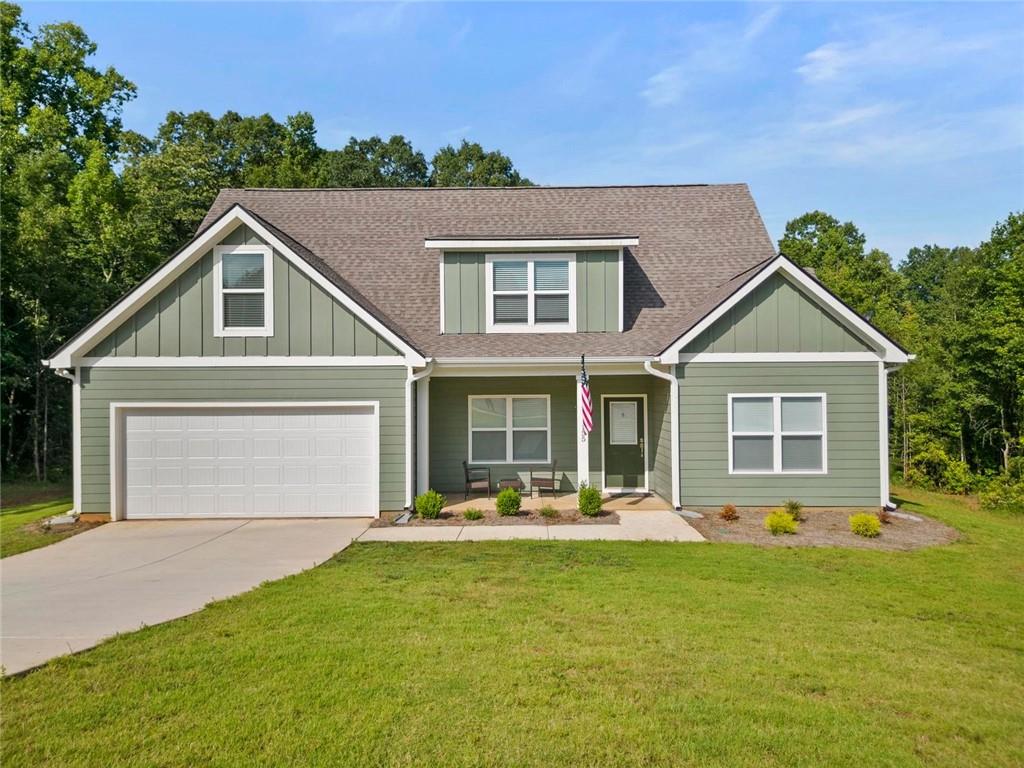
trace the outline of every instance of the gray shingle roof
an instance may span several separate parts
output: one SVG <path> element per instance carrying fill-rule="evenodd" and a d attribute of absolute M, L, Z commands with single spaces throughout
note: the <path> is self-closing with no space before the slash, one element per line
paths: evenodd
<path fill-rule="evenodd" d="M 713 307 L 753 274 L 752 268 L 776 254 L 746 184 L 697 186 L 343 189 L 227 189 L 220 192 L 201 226 L 208 224 L 237 202 L 266 222 L 328 267 L 366 303 L 384 315 L 380 319 L 429 357 L 450 357 L 633 356 L 657 354 L 697 322 Z M 424 248 L 424 239 L 437 236 L 498 238 L 573 235 L 583 232 L 628 232 L 639 237 L 639 246 L 625 248 L 625 329 L 624 333 L 449 335 L 439 334 L 439 252 Z"/>

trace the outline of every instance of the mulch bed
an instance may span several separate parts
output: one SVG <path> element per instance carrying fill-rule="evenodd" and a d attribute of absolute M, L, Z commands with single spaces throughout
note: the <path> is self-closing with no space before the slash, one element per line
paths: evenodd
<path fill-rule="evenodd" d="M 748 543 L 770 546 L 836 546 L 886 550 L 913 550 L 929 546 L 948 544 L 958 539 L 960 534 L 954 529 L 925 516 L 918 522 L 892 517 L 890 523 L 883 524 L 880 536 L 872 539 L 855 535 L 850 531 L 848 519 L 853 512 L 846 510 L 804 510 L 805 521 L 801 522 L 797 534 L 772 536 L 763 526 L 764 517 L 772 510 L 748 508 L 739 510 L 739 520 L 726 521 L 719 518 L 717 509 L 701 509 L 704 519 L 687 519 L 708 541 Z"/>
<path fill-rule="evenodd" d="M 481 525 L 586 525 L 590 524 L 619 525 L 619 517 L 616 512 L 603 510 L 598 516 L 590 518 L 582 515 L 576 510 L 560 510 L 557 518 L 547 518 L 539 514 L 538 510 L 521 510 L 517 516 L 499 516 L 496 511 L 481 510 L 485 516 L 478 520 L 466 520 L 461 512 L 444 510 L 438 519 L 428 520 L 415 517 L 406 524 L 410 526 Z M 401 513 L 396 512 L 382 513 L 380 517 L 372 522 L 370 527 L 393 527 L 394 521 Z"/>

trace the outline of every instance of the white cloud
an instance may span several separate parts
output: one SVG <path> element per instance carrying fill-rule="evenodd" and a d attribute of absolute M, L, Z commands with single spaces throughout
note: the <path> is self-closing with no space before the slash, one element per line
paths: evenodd
<path fill-rule="evenodd" d="M 677 103 L 691 85 L 705 80 L 710 76 L 719 76 L 724 73 L 741 71 L 749 65 L 754 44 L 774 23 L 781 11 L 778 6 L 771 6 L 742 25 L 695 25 L 684 31 L 684 41 L 688 52 L 681 60 L 663 68 L 647 79 L 641 95 L 652 107 L 665 107 Z"/>
<path fill-rule="evenodd" d="M 679 100 L 686 85 L 684 69 L 683 65 L 673 65 L 658 72 L 647 80 L 647 87 L 642 91 L 642 95 L 651 106 L 660 107 L 671 105 Z"/>
<path fill-rule="evenodd" d="M 329 28 L 332 37 L 370 37 L 394 33 L 402 26 L 413 3 L 408 2 L 388 3 L 381 2 L 357 6 L 341 6 L 342 12 L 335 17 Z"/>
<path fill-rule="evenodd" d="M 853 36 L 845 39 L 829 41 L 806 53 L 796 71 L 809 84 L 831 83 L 841 79 L 855 79 L 873 74 L 889 77 L 902 70 L 951 65 L 957 57 L 989 50 L 1000 44 L 1004 39 L 996 35 L 955 37 L 947 36 L 932 28 L 897 17 L 886 16 L 870 19 L 852 29 Z"/>

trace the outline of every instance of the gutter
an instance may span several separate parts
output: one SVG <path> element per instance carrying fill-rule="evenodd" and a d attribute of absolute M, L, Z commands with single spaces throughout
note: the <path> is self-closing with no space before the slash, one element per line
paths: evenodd
<path fill-rule="evenodd" d="M 74 372 L 64 368 L 53 368 L 54 373 L 72 382 L 72 422 L 73 426 L 72 441 L 73 458 L 72 462 L 73 480 L 73 507 L 68 513 L 77 517 L 80 513 L 82 501 L 81 496 L 81 413 L 80 390 L 80 375 L 77 367 Z M 42 360 L 42 365 L 49 367 L 51 360 Z"/>
<path fill-rule="evenodd" d="M 680 472 L 681 468 L 680 459 L 679 384 L 678 380 L 674 374 L 654 368 L 651 360 L 644 360 L 644 368 L 649 374 L 669 382 L 670 386 L 671 454 L 672 480 L 672 498 L 671 502 L 675 510 L 681 510 Z"/>
<path fill-rule="evenodd" d="M 412 392 L 414 383 L 430 376 L 433 371 L 434 365 L 433 359 L 427 358 L 425 368 L 417 373 L 413 373 L 413 366 L 409 366 L 405 392 L 405 409 L 406 419 L 405 440 L 406 444 L 405 451 L 406 487 L 405 509 L 410 510 L 413 505 L 414 494 L 413 465 L 413 451 Z"/>

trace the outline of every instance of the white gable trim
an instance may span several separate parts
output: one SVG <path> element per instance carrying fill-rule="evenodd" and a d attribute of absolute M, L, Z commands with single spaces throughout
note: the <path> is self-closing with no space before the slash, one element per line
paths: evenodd
<path fill-rule="evenodd" d="M 208 229 L 89 326 L 75 339 L 50 360 L 42 362 L 52 368 L 72 368 L 79 364 L 80 357 L 108 334 L 114 330 L 145 303 L 177 279 L 197 258 L 220 242 L 224 237 L 240 225 L 245 224 L 293 264 L 305 275 L 364 322 L 375 332 L 403 353 L 405 360 L 412 365 L 421 366 L 425 363 L 424 358 L 404 341 L 286 245 L 260 222 L 237 204 L 226 212 Z"/>
<path fill-rule="evenodd" d="M 448 238 L 425 238 L 424 247 L 430 249 L 440 249 L 454 251 L 499 250 L 549 249 L 604 248 L 620 248 L 624 246 L 635 246 L 639 244 L 639 238 L 634 236 L 610 237 L 541 238 L 466 239 Z"/>
<path fill-rule="evenodd" d="M 660 356 L 659 361 L 665 364 L 676 364 L 680 362 L 680 352 L 729 310 L 773 275 L 781 271 L 815 299 L 819 305 L 847 328 L 875 347 L 883 351 L 875 357 L 889 363 L 904 364 L 912 358 L 865 320 L 832 295 L 798 266 L 783 255 L 779 255 L 757 275 L 724 301 L 696 325 L 666 349 Z"/>

